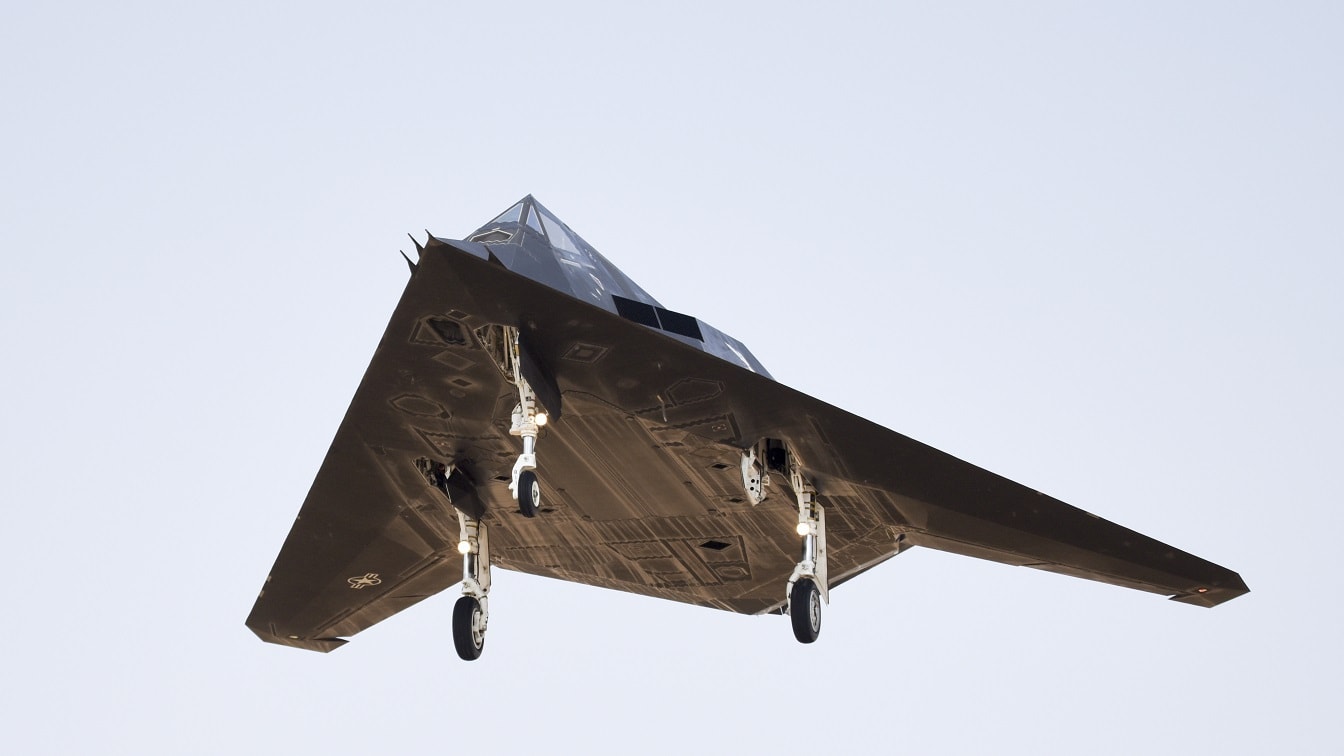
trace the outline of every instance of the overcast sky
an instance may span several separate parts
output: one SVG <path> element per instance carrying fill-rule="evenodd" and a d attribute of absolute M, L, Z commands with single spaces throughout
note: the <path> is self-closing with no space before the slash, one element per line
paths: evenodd
<path fill-rule="evenodd" d="M 518 753 L 548 750 L 626 753 L 1329 753 L 1344 751 L 1339 548 L 1344 366 L 1344 5 L 1327 3 L 725 3 L 678 5 L 562 3 L 132 3 L 14 3 L 0 15 L 0 327 L 5 601 L 0 736 L 7 753 Z M 406 281 L 407 233 L 460 237 L 531 192 L 654 296 L 745 341 L 780 381 L 987 468 L 1242 573 L 1253 593 L 1210 611 L 1106 585 L 917 549 L 836 590 L 818 644 L 797 645 L 784 617 L 745 617 L 496 570 L 489 643 L 479 663 L 459 662 L 450 642 L 451 592 L 410 608 L 328 656 L 264 644 L 242 626 Z"/>

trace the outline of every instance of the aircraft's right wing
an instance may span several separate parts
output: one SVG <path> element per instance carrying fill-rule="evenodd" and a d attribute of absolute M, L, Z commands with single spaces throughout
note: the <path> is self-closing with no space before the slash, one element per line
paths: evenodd
<path fill-rule="evenodd" d="M 1249 590 L 1237 573 L 1075 507 L 777 383 L 772 398 L 788 411 L 765 410 L 752 415 L 757 425 L 750 432 L 783 439 L 805 462 L 823 490 L 829 477 L 882 491 L 910 541 L 916 545 L 1079 577 L 1170 596 L 1173 600 L 1210 607 L 1244 594 Z"/>

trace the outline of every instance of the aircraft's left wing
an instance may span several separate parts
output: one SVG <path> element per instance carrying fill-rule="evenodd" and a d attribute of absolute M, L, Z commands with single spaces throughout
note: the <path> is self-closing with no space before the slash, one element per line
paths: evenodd
<path fill-rule="evenodd" d="M 478 350 L 444 353 L 443 344 L 468 337 L 435 318 L 412 318 L 409 313 L 442 312 L 430 286 L 409 287 L 376 352 L 246 623 L 266 641 L 326 652 L 344 643 L 344 639 L 462 580 L 458 518 L 442 492 L 430 487 L 412 462 L 451 435 L 501 443 L 492 423 L 504 380 L 488 355 Z M 455 498 L 459 506 L 480 510 L 470 490 Z M 444 389 L 426 390 L 425 381 L 440 383 L 444 373 L 454 382 Z M 435 430 L 416 432 L 430 422 Z"/>
<path fill-rule="evenodd" d="M 350 636 L 423 599 L 461 581 L 461 558 L 454 549 L 458 539 L 458 523 L 442 506 L 406 502 L 405 491 L 435 492 L 421 480 L 396 481 L 397 472 L 388 468 L 362 439 L 358 422 L 346 418 L 246 623 L 265 641 L 327 652 L 346 642 L 342 636 Z"/>

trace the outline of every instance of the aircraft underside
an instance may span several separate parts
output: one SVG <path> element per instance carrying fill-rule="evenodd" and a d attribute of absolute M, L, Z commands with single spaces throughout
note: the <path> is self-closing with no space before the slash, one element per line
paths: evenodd
<path fill-rule="evenodd" d="M 529 197 L 465 241 L 429 238 L 404 294 L 247 624 L 266 641 L 328 652 L 349 636 L 431 595 L 461 584 L 453 621 L 454 645 L 465 660 L 480 656 L 487 627 L 491 566 L 735 612 L 788 614 L 797 640 L 814 642 L 830 589 L 914 545 L 1076 575 L 1211 607 L 1248 590 L 1237 574 L 1007 480 L 775 382 L 742 344 L 692 317 L 663 308 Z"/>

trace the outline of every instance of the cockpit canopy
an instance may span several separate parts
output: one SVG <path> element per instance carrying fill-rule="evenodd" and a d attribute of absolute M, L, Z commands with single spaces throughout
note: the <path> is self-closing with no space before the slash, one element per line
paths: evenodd
<path fill-rule="evenodd" d="M 529 194 L 467 237 L 467 240 L 488 245 L 517 245 L 534 248 L 539 243 L 554 251 L 554 259 L 558 260 L 575 296 L 605 303 L 607 296 L 622 296 L 658 307 L 658 302 L 608 261 L 594 248 Z"/>
<path fill-rule="evenodd" d="M 468 240 L 486 243 L 507 243 L 514 235 L 508 230 L 508 226 L 525 226 L 540 234 L 555 248 L 575 254 L 581 254 L 581 247 L 592 248 L 530 195 L 509 208 L 472 235 Z"/>
<path fill-rule="evenodd" d="M 672 311 L 665 308 L 564 223 L 529 194 L 468 236 L 466 241 L 485 245 L 492 258 L 514 272 L 624 317 L 763 375 L 770 375 L 742 343 L 692 316 Z"/>

